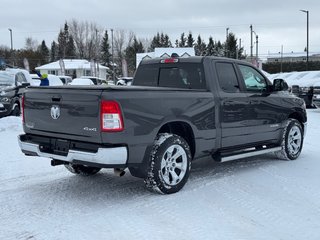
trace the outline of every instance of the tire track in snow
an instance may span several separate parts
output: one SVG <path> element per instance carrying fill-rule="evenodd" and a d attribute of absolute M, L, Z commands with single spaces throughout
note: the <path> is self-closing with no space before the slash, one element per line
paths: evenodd
<path fill-rule="evenodd" d="M 226 167 L 220 167 L 218 166 L 216 171 L 210 170 L 205 170 L 204 176 L 194 176 L 190 184 L 195 191 L 200 188 L 206 188 L 212 186 L 225 198 L 237 206 L 250 212 L 255 216 L 259 216 L 267 221 L 273 223 L 274 228 L 266 226 L 271 232 L 276 230 L 278 224 L 279 225 L 286 226 L 286 228 L 296 228 L 296 223 L 292 221 L 290 222 L 286 221 L 291 217 L 286 214 L 278 214 L 282 210 L 273 206 L 271 202 L 266 202 L 259 198 L 251 195 L 251 183 L 247 184 L 237 177 L 239 171 L 240 174 L 243 169 L 253 168 L 253 171 L 260 171 L 260 167 L 269 166 L 275 164 L 274 162 L 270 161 L 270 165 L 266 160 L 242 160 L 228 164 Z M 305 235 L 312 236 L 312 233 Z M 209 176 L 213 173 L 213 176 Z"/>
<path fill-rule="evenodd" d="M 286 176 L 280 174 L 281 170 L 279 170 L 274 166 L 269 166 L 267 167 L 263 167 L 259 168 L 265 173 L 271 176 L 287 186 L 295 186 L 295 189 L 299 188 L 298 189 L 307 195 L 311 195 L 312 196 L 316 199 L 320 199 L 320 193 L 319 189 L 314 189 L 312 185 L 308 185 L 309 188 L 307 188 L 301 184 L 301 182 L 296 180 L 294 177 L 290 177 Z M 288 188 L 284 188 L 288 193 L 292 193 Z M 320 207 L 318 206 L 317 206 L 318 208 Z"/>

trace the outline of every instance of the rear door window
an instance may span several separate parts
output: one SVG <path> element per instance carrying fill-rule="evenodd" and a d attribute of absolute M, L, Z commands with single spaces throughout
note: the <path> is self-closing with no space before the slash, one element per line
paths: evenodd
<path fill-rule="evenodd" d="M 219 84 L 222 90 L 226 92 L 239 92 L 239 85 L 236 73 L 234 67 L 232 63 L 228 63 L 218 62 L 217 64 L 216 62 L 216 66 L 219 82 Z"/>

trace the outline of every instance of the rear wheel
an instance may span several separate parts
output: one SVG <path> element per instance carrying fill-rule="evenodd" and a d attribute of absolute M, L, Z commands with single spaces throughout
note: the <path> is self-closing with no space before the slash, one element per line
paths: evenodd
<path fill-rule="evenodd" d="M 71 173 L 85 176 L 89 176 L 93 175 L 97 173 L 101 170 L 101 168 L 85 166 L 86 165 L 73 164 L 69 163 L 71 164 L 66 164 L 64 165 Z"/>
<path fill-rule="evenodd" d="M 300 122 L 294 119 L 289 119 L 287 122 L 285 129 L 282 136 L 282 141 L 281 145 L 283 149 L 277 152 L 276 151 L 276 155 L 279 159 L 288 160 L 294 160 L 298 158 L 301 152 L 303 144 L 303 130 L 301 125 Z"/>
<path fill-rule="evenodd" d="M 184 186 L 188 179 L 191 166 L 191 153 L 190 148 L 187 142 L 181 137 L 173 134 L 161 133 L 157 137 L 154 143 L 153 149 L 151 153 L 149 161 L 147 177 L 145 178 L 145 182 L 146 186 L 149 190 L 164 194 L 169 194 L 177 192 Z"/>

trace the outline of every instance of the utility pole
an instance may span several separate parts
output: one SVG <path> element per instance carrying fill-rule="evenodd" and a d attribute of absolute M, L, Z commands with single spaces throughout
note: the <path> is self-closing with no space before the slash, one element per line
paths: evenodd
<path fill-rule="evenodd" d="M 280 60 L 281 58 L 280 65 L 280 72 L 282 73 L 283 68 L 282 70 L 283 56 L 283 45 L 281 45 L 281 49 Z"/>
<path fill-rule="evenodd" d="M 308 71 L 309 57 L 309 11 L 307 10 L 301 10 L 299 11 L 303 12 L 307 14 L 307 45 L 306 50 L 307 54 L 306 65 L 306 71 Z"/>
<path fill-rule="evenodd" d="M 113 40 L 113 29 L 111 29 L 112 44 L 111 49 L 112 47 L 111 51 L 112 49 L 112 79 L 114 82 L 115 83 L 116 83 L 115 76 L 115 71 L 114 67 L 115 69 L 114 59 L 114 55 Z"/>
<path fill-rule="evenodd" d="M 99 47 L 100 43 L 99 45 L 98 34 L 98 29 L 95 29 L 96 37 L 96 46 L 99 46 L 95 48 L 97 49 L 96 50 L 95 55 L 96 55 L 95 60 L 96 61 L 95 66 L 96 70 L 95 71 L 96 77 L 99 77 L 100 76 L 99 71 Z"/>
<path fill-rule="evenodd" d="M 228 57 L 228 34 L 229 28 L 226 28 L 226 37 L 225 52 L 225 57 Z"/>
<path fill-rule="evenodd" d="M 252 64 L 253 54 L 253 34 L 252 23 L 250 26 L 251 41 L 250 50 L 250 54 L 251 62 Z"/>
<path fill-rule="evenodd" d="M 239 42 L 239 51 L 241 51 L 241 47 L 242 43 L 241 45 L 242 41 L 240 37 Z M 241 59 L 241 55 L 237 57 L 239 58 L 240 59 Z"/>
<path fill-rule="evenodd" d="M 13 49 L 13 44 L 12 33 L 12 29 L 10 28 L 8 29 L 10 32 L 11 46 L 11 52 Z"/>
<path fill-rule="evenodd" d="M 256 35 L 256 61 L 258 61 L 258 35 Z"/>

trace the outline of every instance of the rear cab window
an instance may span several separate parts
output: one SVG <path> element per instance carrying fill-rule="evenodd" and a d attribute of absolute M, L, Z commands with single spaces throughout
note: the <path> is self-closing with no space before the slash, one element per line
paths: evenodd
<path fill-rule="evenodd" d="M 190 89 L 194 89 L 205 90 L 206 86 L 205 78 L 202 63 L 195 63 L 177 62 L 179 63 L 161 64 L 144 64 L 140 65 L 134 77 L 133 84 L 131 85 L 138 86 L 154 86 L 174 88 Z"/>

